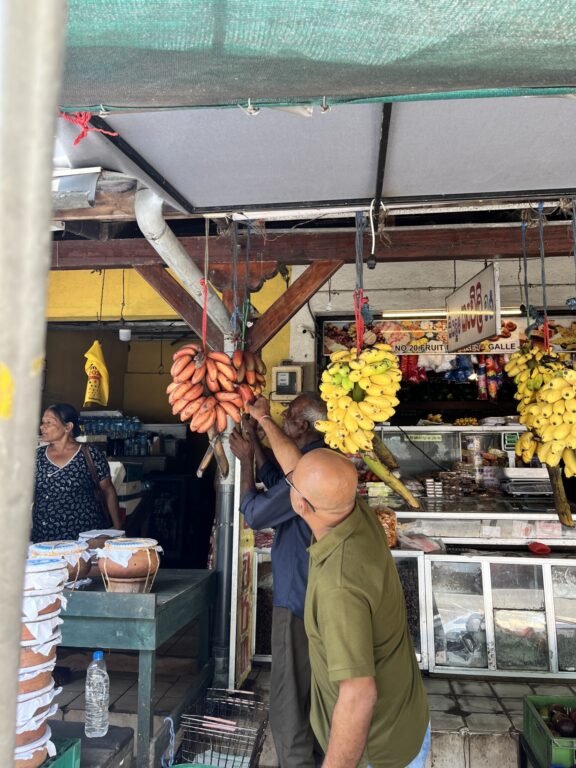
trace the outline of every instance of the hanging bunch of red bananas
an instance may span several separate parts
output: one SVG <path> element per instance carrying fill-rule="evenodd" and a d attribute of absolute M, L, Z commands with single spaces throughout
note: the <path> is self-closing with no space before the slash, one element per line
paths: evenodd
<path fill-rule="evenodd" d="M 199 345 L 187 344 L 178 350 L 173 357 L 174 362 L 170 372 L 173 380 L 167 388 L 168 399 L 174 415 L 179 415 L 182 422 L 190 421 L 190 431 L 202 433 L 214 427 L 219 434 L 226 429 L 228 415 L 238 424 L 247 404 L 252 402 L 260 394 L 265 383 L 266 368 L 260 356 L 248 351 L 236 350 L 231 358 L 224 352 L 211 351 L 204 353 Z"/>

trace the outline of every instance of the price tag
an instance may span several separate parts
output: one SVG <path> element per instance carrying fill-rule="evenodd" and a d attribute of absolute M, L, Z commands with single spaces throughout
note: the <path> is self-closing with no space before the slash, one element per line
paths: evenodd
<path fill-rule="evenodd" d="M 509 451 L 514 450 L 516 444 L 520 436 L 520 434 L 516 432 L 507 432 L 503 434 L 503 442 L 505 451 Z"/>

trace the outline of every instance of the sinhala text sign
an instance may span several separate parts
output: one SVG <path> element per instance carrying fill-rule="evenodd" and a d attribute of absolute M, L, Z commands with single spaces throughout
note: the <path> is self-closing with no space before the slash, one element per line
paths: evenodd
<path fill-rule="evenodd" d="M 447 340 L 448 351 L 453 352 L 477 343 L 483 340 L 496 335 L 500 329 L 500 309 L 498 265 L 493 263 L 468 281 L 446 298 Z"/>

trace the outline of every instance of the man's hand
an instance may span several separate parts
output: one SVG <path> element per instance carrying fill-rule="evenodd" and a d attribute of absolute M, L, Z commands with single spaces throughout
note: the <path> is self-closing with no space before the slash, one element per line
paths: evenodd
<path fill-rule="evenodd" d="M 258 422 L 265 416 L 270 416 L 270 408 L 269 401 L 265 398 L 261 396 L 257 398 L 255 402 L 251 405 L 247 405 L 247 410 L 250 415 Z"/>
<path fill-rule="evenodd" d="M 241 423 L 242 432 L 244 435 L 255 443 L 259 441 L 257 430 L 258 425 L 256 420 L 249 415 L 245 413 L 242 417 L 242 425 Z"/>
<path fill-rule="evenodd" d="M 248 436 L 243 436 L 237 426 L 230 435 L 229 442 L 231 451 L 242 463 L 246 462 L 252 464 L 254 460 L 255 447 L 252 439 Z"/>

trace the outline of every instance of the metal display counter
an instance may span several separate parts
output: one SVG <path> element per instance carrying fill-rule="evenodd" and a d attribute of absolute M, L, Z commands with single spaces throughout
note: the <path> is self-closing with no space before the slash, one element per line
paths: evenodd
<path fill-rule="evenodd" d="M 150 742 L 152 737 L 155 661 L 155 650 L 195 618 L 199 618 L 200 642 L 198 652 L 198 664 L 199 672 L 197 684 L 185 698 L 189 701 L 201 695 L 211 681 L 213 674 L 213 663 L 210 650 L 210 611 L 215 602 L 216 592 L 216 576 L 214 572 L 203 570 L 160 570 L 155 580 L 152 593 L 145 594 L 107 593 L 102 584 L 93 584 L 88 590 L 67 591 L 68 605 L 61 615 L 64 620 L 62 627 L 62 646 L 139 651 L 138 690 L 137 768 L 147 768 L 150 764 Z"/>
<path fill-rule="evenodd" d="M 576 678 L 576 561 L 570 557 L 538 558 L 475 553 L 468 555 L 424 555 L 427 627 L 429 652 L 429 671 L 462 675 L 542 677 Z"/>
<path fill-rule="evenodd" d="M 440 539 L 447 545 L 455 545 L 499 547 L 525 546 L 533 540 L 544 542 L 550 546 L 576 549 L 576 528 L 572 529 L 562 526 L 550 501 L 541 501 L 533 499 L 514 499 L 501 496 L 492 498 L 467 497 L 456 500 L 425 497 L 421 499 L 422 511 L 409 510 L 394 498 L 385 498 L 381 501 L 395 510 L 399 522 L 403 531 Z M 381 500 L 373 500 L 376 505 Z"/>

